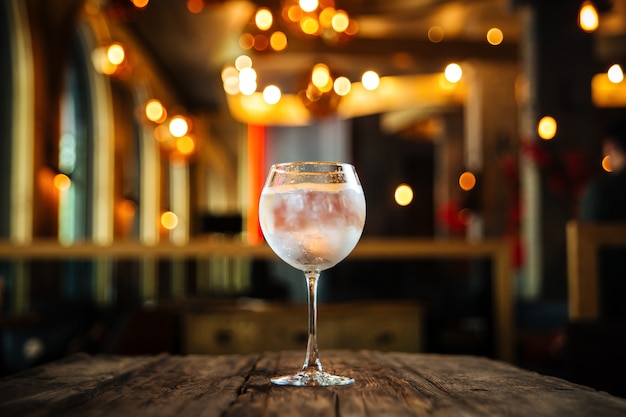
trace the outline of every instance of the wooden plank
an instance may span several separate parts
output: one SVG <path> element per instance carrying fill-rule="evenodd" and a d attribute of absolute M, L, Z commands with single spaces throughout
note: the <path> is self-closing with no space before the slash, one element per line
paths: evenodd
<path fill-rule="evenodd" d="M 238 417 L 257 416 L 422 416 L 520 416 L 552 417 L 556 415 L 619 417 L 626 415 L 626 399 L 619 398 L 559 379 L 525 371 L 508 364 L 479 357 L 426 354 L 337 351 L 322 351 L 322 361 L 327 369 L 337 373 L 353 376 L 356 381 L 354 385 L 341 387 L 275 387 L 268 381 L 271 376 L 294 372 L 300 368 L 305 352 L 290 351 L 250 355 L 119 357 L 78 355 L 0 380 L 0 415 L 29 417 L 42 416 L 176 416 Z"/>

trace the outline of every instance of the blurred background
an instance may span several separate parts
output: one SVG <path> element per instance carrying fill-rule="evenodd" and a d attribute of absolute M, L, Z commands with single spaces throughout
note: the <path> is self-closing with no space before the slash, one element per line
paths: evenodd
<path fill-rule="evenodd" d="M 626 55 L 626 0 L 465 0 L 268 0 L 3 0 L 0 9 L 0 322 L 0 375 L 6 375 L 79 351 L 126 354 L 173 353 L 226 353 L 305 348 L 307 291 L 301 274 L 275 257 L 265 245 L 258 224 L 258 197 L 270 164 L 296 160 L 337 160 L 355 164 L 367 198 L 367 219 L 362 242 L 368 250 L 323 273 L 320 288 L 320 348 L 378 349 L 485 355 L 574 380 L 567 356 L 567 282 L 566 223 L 577 218 L 581 195 L 589 180 L 603 174 L 601 135 L 608 122 L 626 117 L 626 87 L 622 73 Z M 502 308 L 513 311 L 507 348 L 499 344 L 498 316 Z M 495 292 L 496 259 L 505 259 L 510 294 Z M 418 242 L 415 255 L 394 256 L 386 247 L 409 247 Z"/>

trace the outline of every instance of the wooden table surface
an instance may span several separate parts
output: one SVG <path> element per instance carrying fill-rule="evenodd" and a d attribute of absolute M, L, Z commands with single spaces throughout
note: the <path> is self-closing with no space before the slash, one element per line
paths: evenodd
<path fill-rule="evenodd" d="M 254 416 L 510 416 L 554 417 L 559 416 L 626 416 L 626 400 L 558 379 L 522 370 L 506 363 L 478 357 L 403 353 L 384 353 L 376 351 L 322 351 L 322 360 L 327 369 L 356 378 L 355 385 L 340 387 L 283 387 L 271 385 L 268 378 L 278 373 L 287 373 L 298 369 L 305 353 L 288 351 L 279 353 L 212 356 L 178 356 L 162 355 L 146 357 L 91 356 L 80 354 L 0 379 L 0 416 L 177 416 L 213 416 L 217 417 Z"/>

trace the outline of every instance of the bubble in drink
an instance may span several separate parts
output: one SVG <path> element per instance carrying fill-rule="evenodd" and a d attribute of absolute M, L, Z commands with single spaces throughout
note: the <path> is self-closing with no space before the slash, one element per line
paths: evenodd
<path fill-rule="evenodd" d="M 263 233 L 270 247 L 287 263 L 300 270 L 325 270 L 335 265 L 343 259 L 353 250 L 360 238 L 365 220 L 365 199 L 361 188 L 342 184 L 311 184 L 306 187 L 285 185 L 264 189 L 260 201 L 260 222 Z"/>

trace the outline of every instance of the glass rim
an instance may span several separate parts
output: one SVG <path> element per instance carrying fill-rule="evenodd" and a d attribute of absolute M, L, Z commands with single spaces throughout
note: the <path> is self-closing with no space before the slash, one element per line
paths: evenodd
<path fill-rule="evenodd" d="M 271 170 L 281 172 L 290 172 L 285 169 L 291 166 L 305 165 L 306 166 L 325 166 L 344 167 L 348 167 L 354 169 L 354 165 L 350 163 L 345 162 L 329 161 L 293 161 L 291 162 L 286 162 L 276 163 L 271 165 Z M 305 172 L 308 174 L 312 174 L 317 173 L 314 171 L 312 172 Z"/>

